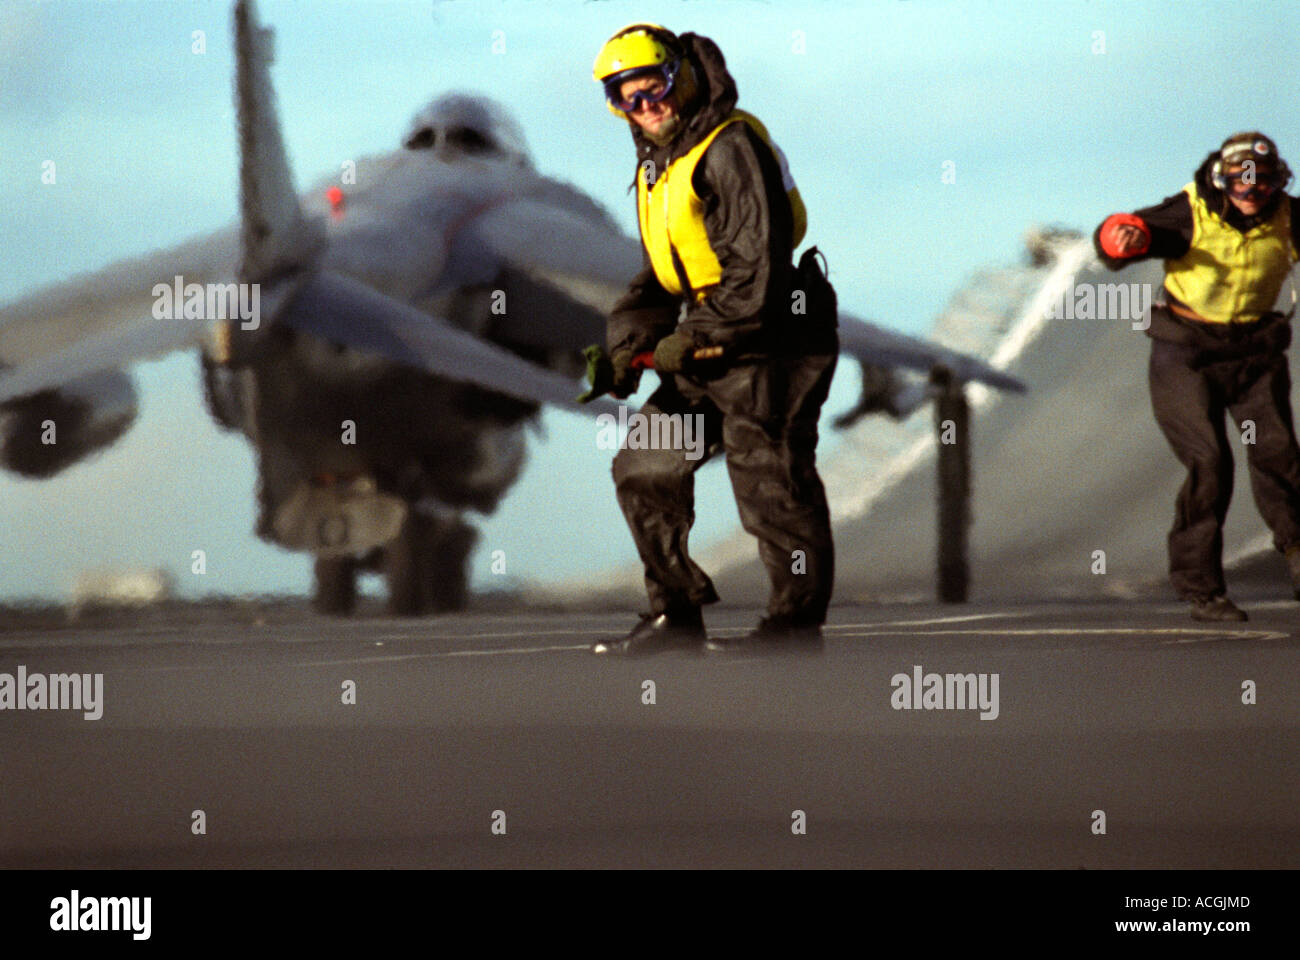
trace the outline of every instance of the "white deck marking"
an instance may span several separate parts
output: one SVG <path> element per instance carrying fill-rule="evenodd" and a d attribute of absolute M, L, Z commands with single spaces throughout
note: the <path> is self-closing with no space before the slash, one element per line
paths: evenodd
<path fill-rule="evenodd" d="M 825 624 L 823 629 L 846 630 L 844 629 L 898 626 L 924 626 L 937 624 L 967 622 L 991 619 L 1005 619 L 1022 618 L 1034 615 L 1034 613 L 1022 611 L 1016 612 L 975 614 L 913 620 L 886 621 L 878 623 L 846 624 Z"/>
<path fill-rule="evenodd" d="M 1185 638 L 1189 635 L 1207 635 L 1202 638 L 1183 639 L 1163 642 L 1168 643 L 1194 643 L 1226 638 L 1235 639 L 1267 640 L 1290 639 L 1290 634 L 1275 631 L 1202 628 L 1137 628 L 1115 627 L 1080 628 L 1045 628 L 1036 629 L 942 630 L 884 631 L 880 630 L 848 635 L 868 637 L 891 636 L 934 636 L 957 635 L 993 636 L 1096 635 L 1161 635 L 1174 634 Z"/>
<path fill-rule="evenodd" d="M 590 644 L 572 644 L 560 646 L 530 647 L 455 651 L 443 651 L 381 657 L 360 657 L 341 660 L 300 662 L 292 665 L 301 667 L 316 666 L 330 666 L 456 657 L 490 656 L 514 654 L 521 655 L 559 651 L 590 650 Z"/>
<path fill-rule="evenodd" d="M 359 656 L 343 659 L 320 661 L 296 661 L 279 664 L 284 667 L 344 666 L 455 657 L 491 656 L 511 654 L 528 654 L 590 649 L 590 645 L 586 643 L 557 646 L 451 651 L 436 651 L 386 656 Z M 131 667 L 106 670 L 105 673 L 124 672 L 157 672 L 214 669 L 213 664 L 173 664 L 169 665 Z"/>

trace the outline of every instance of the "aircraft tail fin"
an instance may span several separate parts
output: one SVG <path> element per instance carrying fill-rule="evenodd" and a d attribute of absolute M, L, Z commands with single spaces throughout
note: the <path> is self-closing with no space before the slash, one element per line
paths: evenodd
<path fill-rule="evenodd" d="M 236 101 L 240 152 L 241 230 L 242 250 L 240 277 L 245 282 L 269 282 L 313 263 L 324 244 L 323 227 L 305 218 L 295 192 L 278 119 L 269 68 L 273 57 L 273 33 L 259 24 L 253 0 L 238 0 L 234 9 L 236 56 Z"/>

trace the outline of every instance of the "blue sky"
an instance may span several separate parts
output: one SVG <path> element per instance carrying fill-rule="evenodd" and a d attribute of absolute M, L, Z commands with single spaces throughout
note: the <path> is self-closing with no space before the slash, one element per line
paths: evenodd
<path fill-rule="evenodd" d="M 1234 130 L 1257 127 L 1274 136 L 1284 156 L 1300 156 L 1294 109 L 1300 90 L 1300 4 L 1261 2 L 922 2 L 814 3 L 345 2 L 262 2 L 262 15 L 277 31 L 276 87 L 294 174 L 302 188 L 350 158 L 394 148 L 411 115 L 434 95 L 456 88 L 486 93 L 506 103 L 521 123 L 540 171 L 575 183 L 607 206 L 632 234 L 630 139 L 602 105 L 589 66 L 603 38 L 627 22 L 646 19 L 711 36 L 725 52 L 745 107 L 761 117 L 786 153 L 809 210 L 809 240 L 827 252 L 843 307 L 908 332 L 924 332 L 952 292 L 977 268 L 1018 258 L 1022 233 L 1031 223 L 1056 222 L 1088 229 L 1107 212 L 1150 203 L 1180 188 L 1204 154 Z M 229 3 L 217 2 L 6 3 L 0 16 L 0 299 L 227 224 L 237 205 Z M 193 357 L 179 357 L 136 368 L 144 399 L 139 425 L 118 448 L 43 485 L 0 477 L 0 597 L 64 594 L 78 568 L 119 561 L 168 567 L 187 593 L 307 590 L 308 564 L 252 537 L 254 465 L 246 442 L 212 427 L 201 410 Z M 630 563 L 636 558 L 614 501 L 606 451 L 596 451 L 590 426 L 569 415 L 549 414 L 544 437 L 531 439 L 531 466 L 500 511 L 484 522 L 474 579 L 490 587 L 489 550 L 505 549 L 510 577 L 543 579 Z M 724 470 L 713 466 L 700 474 L 697 541 L 719 536 L 737 522 Z M 851 403 L 854 378 L 847 366 L 826 409 L 833 412 Z M 190 550 L 209 552 L 208 576 L 189 575 Z M 57 162 L 57 184 L 41 184 L 41 163 Z M 195 30 L 204 31 L 206 53 L 191 52 Z M 956 183 L 941 181 L 946 161 L 955 165 Z"/>

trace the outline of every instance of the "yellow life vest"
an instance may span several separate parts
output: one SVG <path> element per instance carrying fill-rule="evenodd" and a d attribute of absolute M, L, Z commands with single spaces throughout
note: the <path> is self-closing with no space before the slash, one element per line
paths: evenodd
<path fill-rule="evenodd" d="M 1211 211 L 1192 183 L 1183 188 L 1190 200 L 1193 222 L 1193 234 L 1188 252 L 1179 258 L 1166 261 L 1165 288 L 1175 297 L 1205 320 L 1217 323 L 1238 323 L 1253 322 L 1272 309 L 1291 266 L 1298 258 L 1291 237 L 1289 198 L 1283 197 L 1276 213 L 1268 220 L 1242 233 Z"/>
<path fill-rule="evenodd" d="M 642 239 L 657 278 L 666 291 L 678 295 L 684 295 L 683 278 L 692 295 L 701 300 L 721 279 L 722 267 L 708 240 L 704 219 L 704 204 L 692 185 L 693 173 L 700 159 L 716 137 L 729 123 L 745 121 L 772 150 L 777 160 L 793 213 L 793 243 L 796 248 L 806 233 L 806 211 L 788 168 L 786 158 L 758 119 L 743 111 L 735 110 L 687 153 L 673 161 L 657 177 L 649 176 L 648 165 L 643 164 L 637 175 L 638 217 Z M 674 253 L 684 276 L 679 275 Z"/>

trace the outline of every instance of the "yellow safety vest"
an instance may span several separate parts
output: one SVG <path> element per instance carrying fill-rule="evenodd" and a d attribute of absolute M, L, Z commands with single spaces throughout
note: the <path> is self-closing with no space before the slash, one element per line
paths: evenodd
<path fill-rule="evenodd" d="M 746 121 L 772 150 L 777 160 L 793 213 L 793 243 L 796 248 L 806 233 L 806 211 L 788 168 L 786 158 L 758 119 L 743 111 L 735 110 L 687 153 L 672 162 L 657 177 L 649 176 L 648 164 L 642 164 L 637 176 L 638 217 L 642 239 L 657 278 L 665 290 L 677 295 L 685 295 L 674 257 L 679 261 L 691 294 L 700 300 L 722 277 L 722 267 L 708 240 L 704 219 L 704 203 L 694 190 L 692 178 L 696 166 L 714 139 L 729 123 Z"/>
<path fill-rule="evenodd" d="M 1212 212 L 1192 183 L 1183 188 L 1190 200 L 1193 222 L 1193 234 L 1188 252 L 1179 258 L 1166 261 L 1165 288 L 1175 297 L 1205 320 L 1217 323 L 1238 323 L 1253 322 L 1272 309 L 1291 266 L 1298 258 L 1291 239 L 1290 202 L 1285 196 L 1273 217 L 1243 233 Z"/>

